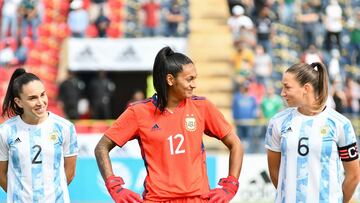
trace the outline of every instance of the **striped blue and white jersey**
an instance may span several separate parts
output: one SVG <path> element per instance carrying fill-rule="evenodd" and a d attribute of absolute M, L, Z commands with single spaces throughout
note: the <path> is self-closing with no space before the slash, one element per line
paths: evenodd
<path fill-rule="evenodd" d="M 26 124 L 18 115 L 12 118 L 0 125 L 0 161 L 8 161 L 7 186 L 7 202 L 22 203 L 36 202 L 37 203 L 66 203 L 70 202 L 64 165 L 64 157 L 76 156 L 78 152 L 77 140 L 74 125 L 68 121 L 50 112 L 48 117 L 45 121 L 38 125 L 32 125 Z"/>
<path fill-rule="evenodd" d="M 281 161 L 280 165 L 276 197 L 275 202 L 280 203 L 296 202 L 299 203 L 341 203 L 343 198 L 342 187 L 342 165 L 341 160 L 350 161 L 358 158 L 356 144 L 356 138 L 353 127 L 348 119 L 331 108 L 327 108 L 319 114 L 314 116 L 306 116 L 298 112 L 297 108 L 288 108 L 274 116 L 270 121 L 267 131 L 265 141 L 265 147 L 270 150 L 281 153 Z M 342 154 L 342 148 L 346 151 Z"/>

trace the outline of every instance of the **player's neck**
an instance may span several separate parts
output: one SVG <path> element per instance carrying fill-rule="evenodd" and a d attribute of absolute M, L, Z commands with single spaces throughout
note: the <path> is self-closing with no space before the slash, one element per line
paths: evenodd
<path fill-rule="evenodd" d="M 317 115 L 325 110 L 326 106 L 321 106 L 320 108 L 318 107 L 312 107 L 300 106 L 299 108 L 298 106 L 298 111 L 302 114 L 308 116 L 313 116 Z"/>
<path fill-rule="evenodd" d="M 23 121 L 27 124 L 32 125 L 37 125 L 43 123 L 48 117 L 48 113 L 45 113 L 47 114 L 41 117 L 38 117 L 25 114 L 23 114 L 20 116 Z"/>
<path fill-rule="evenodd" d="M 179 105 L 181 101 L 176 98 L 170 98 L 169 97 L 168 102 L 166 106 L 166 110 L 167 109 L 171 112 L 173 112 Z"/>

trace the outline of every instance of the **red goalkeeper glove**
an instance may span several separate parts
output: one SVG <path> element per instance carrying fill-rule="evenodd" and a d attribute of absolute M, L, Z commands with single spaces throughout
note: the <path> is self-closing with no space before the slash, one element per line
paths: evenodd
<path fill-rule="evenodd" d="M 226 177 L 228 178 L 221 178 L 218 184 L 219 185 L 223 187 L 221 188 L 216 188 L 211 190 L 207 193 L 202 195 L 201 198 L 209 200 L 208 203 L 228 203 L 235 195 L 237 191 L 239 186 L 239 182 L 238 181 L 235 177 L 231 176 Z"/>
<path fill-rule="evenodd" d="M 112 175 L 113 176 L 109 176 L 105 182 L 106 187 L 112 198 L 116 203 L 126 203 L 143 202 L 143 201 L 140 197 L 140 195 L 130 190 L 124 188 L 120 185 L 123 185 L 124 183 L 123 179 L 120 177 Z"/>

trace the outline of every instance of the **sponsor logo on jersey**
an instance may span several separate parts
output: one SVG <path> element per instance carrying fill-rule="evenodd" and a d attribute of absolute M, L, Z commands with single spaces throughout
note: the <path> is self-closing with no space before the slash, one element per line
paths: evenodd
<path fill-rule="evenodd" d="M 185 120 L 185 127 L 187 131 L 191 131 L 192 132 L 196 130 L 196 120 L 193 114 L 187 114 Z"/>

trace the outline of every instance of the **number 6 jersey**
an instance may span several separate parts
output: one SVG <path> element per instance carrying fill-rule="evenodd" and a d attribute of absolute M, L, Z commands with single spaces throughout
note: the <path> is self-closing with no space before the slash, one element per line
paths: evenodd
<path fill-rule="evenodd" d="M 36 202 L 66 203 L 70 202 L 64 166 L 64 157 L 68 157 L 76 155 L 78 150 L 75 129 L 73 125 L 68 121 L 50 112 L 48 118 L 40 124 L 36 125 L 32 125 L 26 124 L 18 115 L 12 118 L 0 125 L 0 161 L 8 161 L 7 184 L 7 202 L 21 203 Z"/>
<path fill-rule="evenodd" d="M 128 140 L 137 139 L 142 150 L 142 154 L 148 174 L 145 180 L 145 190 L 143 195 L 146 200 L 157 201 L 165 201 L 175 198 L 182 198 L 201 195 L 210 190 L 206 170 L 206 159 L 202 139 L 203 133 L 221 139 L 231 132 L 232 128 L 225 120 L 222 114 L 216 109 L 214 105 L 204 98 L 200 97 L 194 97 L 183 100 L 173 112 L 165 110 L 161 115 L 159 109 L 156 110 L 156 98 L 154 95 L 153 98 L 131 105 L 104 134 L 118 145 L 123 146 Z M 122 171 L 117 172 L 120 176 Z"/>
<path fill-rule="evenodd" d="M 356 137 L 351 123 L 348 119 L 331 108 L 327 108 L 322 112 L 314 116 L 307 116 L 302 114 L 295 108 L 288 108 L 274 116 L 270 121 L 266 134 L 265 147 L 270 150 L 281 153 L 281 160 L 277 188 L 276 203 L 289 202 L 297 202 L 310 203 L 323 202 L 334 203 L 342 202 L 342 168 L 341 161 L 349 161 L 356 160 L 358 156 L 356 141 Z"/>

